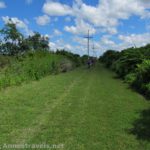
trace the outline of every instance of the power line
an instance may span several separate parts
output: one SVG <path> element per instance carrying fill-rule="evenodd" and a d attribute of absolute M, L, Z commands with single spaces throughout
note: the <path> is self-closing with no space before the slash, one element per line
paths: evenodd
<path fill-rule="evenodd" d="M 127 31 L 127 35 L 130 36 L 131 41 L 131 45 L 132 44 L 134 48 L 138 48 L 137 47 L 133 39 L 132 34 L 131 37 Z"/>
<path fill-rule="evenodd" d="M 95 52 L 96 49 L 94 43 L 93 44 L 93 48 L 92 46 L 93 52 L 93 57 L 97 57 L 96 54 L 96 50 Z"/>
<path fill-rule="evenodd" d="M 131 41 L 134 46 L 134 48 L 137 48 L 135 42 L 134 43 L 133 39 L 131 35 Z"/>
<path fill-rule="evenodd" d="M 90 39 L 94 38 L 91 36 L 90 35 L 90 30 L 88 30 L 88 35 L 83 38 L 86 38 L 87 40 L 87 52 L 89 58 L 90 48 Z"/>
<path fill-rule="evenodd" d="M 97 46 L 96 48 L 93 40 L 93 48 L 92 46 L 93 52 L 93 57 L 97 57 L 97 52 L 95 51 L 99 49 Z"/>

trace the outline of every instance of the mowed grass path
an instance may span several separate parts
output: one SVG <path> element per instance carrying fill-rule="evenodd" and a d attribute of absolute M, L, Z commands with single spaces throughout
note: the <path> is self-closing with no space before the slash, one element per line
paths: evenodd
<path fill-rule="evenodd" d="M 147 101 L 140 95 L 129 89 L 127 85 L 120 80 L 114 78 L 115 75 L 111 72 L 105 69 L 100 64 L 90 70 L 83 68 L 81 68 L 71 72 L 54 76 L 49 76 L 38 81 L 25 84 L 21 86 L 8 88 L 0 92 L 0 145 L 7 144 L 21 144 L 25 143 L 30 144 L 40 144 L 44 143 L 49 144 L 64 144 L 63 150 L 150 150 L 150 144 L 148 140 L 138 139 L 136 135 L 130 132 L 133 127 L 134 129 L 134 122 L 140 118 L 140 112 L 149 109 L 150 103 Z"/>

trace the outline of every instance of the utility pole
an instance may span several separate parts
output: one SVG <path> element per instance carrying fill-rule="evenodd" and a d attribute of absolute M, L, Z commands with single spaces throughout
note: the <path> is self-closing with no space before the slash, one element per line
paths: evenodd
<path fill-rule="evenodd" d="M 135 42 L 133 40 L 132 34 L 130 37 L 131 41 L 131 44 L 133 44 L 133 47 L 136 48 L 137 48 Z M 128 35 L 129 35 L 128 31 L 127 34 Z"/>
<path fill-rule="evenodd" d="M 86 38 L 87 40 L 87 52 L 89 58 L 90 48 L 90 39 L 94 38 L 91 36 L 90 35 L 90 31 L 88 29 L 88 35 L 83 38 Z"/>
<path fill-rule="evenodd" d="M 93 44 L 93 48 L 92 46 L 93 52 L 93 57 L 98 57 L 96 56 L 96 52 L 95 49 L 96 49 L 94 43 Z"/>
<path fill-rule="evenodd" d="M 132 35 L 131 37 L 131 41 L 134 46 L 134 48 L 137 48 L 136 45 L 133 40 Z"/>

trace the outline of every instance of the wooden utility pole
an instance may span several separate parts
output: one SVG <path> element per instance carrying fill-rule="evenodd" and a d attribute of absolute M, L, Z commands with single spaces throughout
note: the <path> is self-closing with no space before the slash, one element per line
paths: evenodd
<path fill-rule="evenodd" d="M 83 38 L 86 38 L 87 40 L 87 52 L 89 58 L 90 50 L 90 39 L 94 38 L 91 36 L 90 35 L 90 30 L 88 30 L 88 35 Z"/>
<path fill-rule="evenodd" d="M 136 48 L 137 48 L 137 47 L 133 39 L 132 34 L 130 37 L 131 40 L 131 44 L 133 44 L 133 47 Z M 129 35 L 129 33 L 127 32 L 128 37 Z"/>
<path fill-rule="evenodd" d="M 131 37 L 131 41 L 134 46 L 134 48 L 137 48 L 136 45 L 133 40 L 132 35 Z"/>
<path fill-rule="evenodd" d="M 96 53 L 95 49 L 96 50 L 94 43 L 93 44 L 93 48 L 92 46 L 93 52 L 93 57 L 97 57 Z"/>

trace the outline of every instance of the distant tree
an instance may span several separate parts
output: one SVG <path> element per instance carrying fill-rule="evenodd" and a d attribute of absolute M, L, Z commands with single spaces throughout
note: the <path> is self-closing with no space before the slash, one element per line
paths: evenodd
<path fill-rule="evenodd" d="M 0 38 L 0 54 L 3 54 L 2 44 L 2 40 Z"/>
<path fill-rule="evenodd" d="M 3 42 L 3 44 L 1 44 L 1 51 L 3 51 L 3 53 L 11 55 L 15 55 L 19 53 L 19 43 L 21 43 L 23 38 L 23 36 L 17 29 L 15 24 L 13 23 L 12 22 L 10 18 L 9 23 L 5 24 L 4 28 L 1 31 L 0 29 L 1 38 L 3 39 L 1 39 Z"/>
<path fill-rule="evenodd" d="M 44 35 L 41 39 L 40 44 L 41 42 L 41 48 L 44 50 L 49 50 L 49 38 L 45 36 Z"/>
<path fill-rule="evenodd" d="M 4 28 L 0 30 L 0 54 L 13 55 L 23 54 L 28 51 L 46 50 L 49 50 L 49 38 L 45 36 L 42 36 L 40 33 L 36 32 L 32 35 L 31 35 L 26 38 L 18 31 L 16 25 L 12 22 L 11 18 L 6 25 L 5 23 L 5 25 Z"/>
<path fill-rule="evenodd" d="M 88 55 L 83 55 L 81 58 L 83 64 L 86 64 L 88 60 L 89 56 L 88 58 Z"/>
<path fill-rule="evenodd" d="M 120 55 L 119 52 L 113 50 L 109 50 L 107 51 L 106 51 L 102 57 L 101 56 L 100 60 L 105 63 L 106 67 L 109 67 L 107 68 L 111 67 L 114 62 L 118 59 Z"/>
<path fill-rule="evenodd" d="M 47 37 L 41 36 L 41 34 L 37 32 L 35 32 L 34 35 L 30 36 L 26 39 L 26 41 L 28 44 L 31 50 L 35 51 L 38 50 L 49 50 L 49 38 Z"/>

